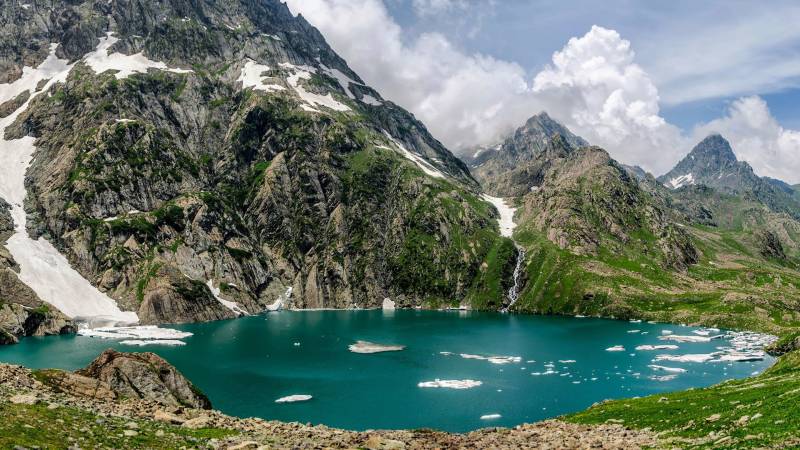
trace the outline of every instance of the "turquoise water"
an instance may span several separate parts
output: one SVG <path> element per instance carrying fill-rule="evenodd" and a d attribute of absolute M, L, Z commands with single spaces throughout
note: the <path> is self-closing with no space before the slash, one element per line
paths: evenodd
<path fill-rule="evenodd" d="M 403 428 L 427 427 L 461 432 L 487 426 L 510 426 L 579 411 L 602 399 L 638 396 L 710 385 L 726 379 L 744 377 L 770 366 L 772 357 L 758 362 L 702 363 L 651 362 L 657 354 L 707 354 L 728 343 L 722 340 L 700 343 L 676 343 L 659 341 L 663 329 L 678 335 L 692 335 L 692 328 L 661 324 L 637 323 L 597 319 L 529 316 L 489 313 L 418 311 L 399 310 L 394 312 L 370 311 L 290 311 L 210 323 L 174 326 L 193 333 L 182 347 L 132 347 L 97 338 L 71 336 L 23 339 L 19 345 L 0 347 L 0 361 L 40 368 L 78 369 L 86 365 L 103 350 L 112 346 L 123 351 L 153 351 L 166 358 L 209 396 L 215 408 L 232 415 L 315 423 L 350 429 Z M 373 354 L 353 354 L 347 347 L 357 340 L 408 346 L 404 351 Z M 482 385 L 464 390 L 418 387 L 418 383 L 437 379 L 480 380 Z M 653 381 L 649 376 L 666 374 L 650 368 L 651 363 L 688 370 L 669 381 Z M 502 364 L 460 357 L 460 353 L 488 356 L 517 356 L 521 361 Z M 314 396 L 309 402 L 276 404 L 275 399 L 296 393 Z M 671 351 L 634 351 L 636 345 L 676 344 L 681 348 Z M 550 361 L 557 374 L 533 376 L 546 371 Z M 500 419 L 482 421 L 481 416 L 500 413 Z M 622 345 L 627 351 L 609 352 L 605 348 Z"/>

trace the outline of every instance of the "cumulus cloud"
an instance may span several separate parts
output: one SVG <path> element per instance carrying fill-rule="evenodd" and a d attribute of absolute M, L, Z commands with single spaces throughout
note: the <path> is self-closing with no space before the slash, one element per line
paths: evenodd
<path fill-rule="evenodd" d="M 749 162 L 757 174 L 769 176 L 794 184 L 800 183 L 800 131 L 784 129 L 772 115 L 765 101 L 758 96 L 742 97 L 730 104 L 726 116 L 697 127 L 694 132 L 695 141 L 711 133 L 719 133 L 728 139 L 738 159 Z"/>
<path fill-rule="evenodd" d="M 798 161 L 798 132 L 781 129 L 760 98 L 747 98 L 733 103 L 728 116 L 698 128 L 692 136 L 686 136 L 661 116 L 659 91 L 649 74 L 638 64 L 630 42 L 622 38 L 616 31 L 594 26 L 583 36 L 570 39 L 563 48 L 553 54 L 551 63 L 536 74 L 529 73 L 518 64 L 475 53 L 464 52 L 440 33 L 424 33 L 408 40 L 381 0 L 287 0 L 293 12 L 302 14 L 325 35 L 331 45 L 365 81 L 380 91 L 382 95 L 408 109 L 424 122 L 435 136 L 457 154 L 476 146 L 493 143 L 520 125 L 533 114 L 544 111 L 592 143 L 604 147 L 620 162 L 639 165 L 657 175 L 667 172 L 706 132 L 717 131 L 730 138 L 738 155 L 751 163 L 759 174 L 797 181 L 800 165 Z M 445 11 L 459 7 L 461 0 L 414 0 L 419 14 Z"/>

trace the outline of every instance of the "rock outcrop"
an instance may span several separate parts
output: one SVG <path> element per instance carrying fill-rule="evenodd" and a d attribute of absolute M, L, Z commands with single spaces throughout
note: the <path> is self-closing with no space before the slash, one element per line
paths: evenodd
<path fill-rule="evenodd" d="M 150 353 L 123 353 L 110 349 L 105 351 L 85 368 L 78 371 L 77 375 L 101 382 L 119 396 L 130 398 L 136 398 L 154 401 L 169 406 L 184 406 L 200 409 L 211 409 L 211 404 L 207 397 L 203 394 L 174 367 L 157 355 Z"/>

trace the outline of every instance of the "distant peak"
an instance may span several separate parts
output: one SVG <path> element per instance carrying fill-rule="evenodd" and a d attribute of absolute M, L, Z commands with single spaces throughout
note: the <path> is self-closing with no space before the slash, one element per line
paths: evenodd
<path fill-rule="evenodd" d="M 696 145 L 690 153 L 691 156 L 705 156 L 717 159 L 721 162 L 736 162 L 737 160 L 736 156 L 729 142 L 717 132 L 709 135 Z"/>

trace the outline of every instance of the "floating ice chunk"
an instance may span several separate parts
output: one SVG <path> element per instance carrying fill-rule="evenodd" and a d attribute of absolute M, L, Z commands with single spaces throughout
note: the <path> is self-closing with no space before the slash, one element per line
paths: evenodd
<path fill-rule="evenodd" d="M 606 351 L 611 352 L 623 352 L 625 351 L 625 347 L 621 345 L 618 345 L 607 348 L 606 347 Z"/>
<path fill-rule="evenodd" d="M 522 358 L 518 356 L 483 356 L 479 355 L 467 354 L 462 353 L 460 356 L 465 359 L 485 360 L 491 363 L 500 365 L 512 363 L 521 363 Z"/>
<path fill-rule="evenodd" d="M 676 345 L 667 344 L 662 345 L 641 345 L 636 347 L 636 350 L 641 351 L 665 350 L 676 350 L 680 347 Z"/>
<path fill-rule="evenodd" d="M 270 67 L 257 63 L 251 59 L 248 59 L 241 71 L 240 77 L 236 81 L 241 82 L 243 89 L 250 88 L 267 92 L 272 92 L 285 90 L 285 87 L 277 84 L 265 84 L 263 81 L 263 73 L 269 71 Z"/>
<path fill-rule="evenodd" d="M 679 335 L 664 335 L 659 337 L 660 340 L 669 341 L 688 343 L 696 343 L 709 342 L 714 339 L 722 338 L 722 335 L 712 336 L 701 336 Z"/>
<path fill-rule="evenodd" d="M 354 344 L 352 344 L 348 347 L 351 352 L 356 353 L 365 354 L 369 354 L 385 352 L 390 352 L 401 351 L 405 349 L 405 346 L 401 345 L 386 345 L 373 343 L 365 341 L 358 341 Z"/>
<path fill-rule="evenodd" d="M 113 327 L 83 328 L 78 330 L 77 334 L 82 336 L 102 338 L 103 339 L 130 339 L 153 340 L 174 340 L 183 339 L 192 336 L 192 333 L 169 328 L 163 328 L 153 325 L 145 326 Z"/>
<path fill-rule="evenodd" d="M 437 378 L 433 381 L 419 382 L 417 387 L 426 388 L 439 388 L 462 389 L 467 389 L 477 387 L 482 385 L 481 381 L 468 379 L 462 380 L 441 380 Z"/>
<path fill-rule="evenodd" d="M 628 321 L 631 323 L 640 323 L 643 321 L 639 319 L 632 319 Z"/>
<path fill-rule="evenodd" d="M 313 398 L 311 395 L 299 394 L 294 394 L 296 395 L 291 395 L 279 398 L 280 399 L 275 400 L 275 403 L 285 403 L 302 402 L 310 400 Z"/>
<path fill-rule="evenodd" d="M 569 364 L 577 362 L 575 361 L 577 360 L 573 360 L 569 359 L 570 360 L 560 360 L 557 362 L 564 364 Z"/>
<path fill-rule="evenodd" d="M 115 75 L 116 79 L 124 79 L 135 73 L 146 73 L 148 69 L 152 68 L 177 73 L 190 73 L 193 71 L 176 68 L 169 68 L 164 62 L 153 61 L 146 57 L 141 52 L 133 55 L 126 55 L 116 52 L 110 54 L 110 49 L 119 39 L 113 36 L 113 32 L 108 32 L 104 38 L 100 38 L 100 42 L 94 51 L 84 56 L 83 61 L 98 74 L 111 70 L 117 71 Z"/>
<path fill-rule="evenodd" d="M 687 372 L 687 370 L 682 368 L 664 367 L 666 366 L 654 365 L 652 364 L 647 366 L 653 370 L 658 371 L 662 371 L 672 373 L 683 373 Z"/>
<path fill-rule="evenodd" d="M 661 334 L 665 336 L 674 334 L 673 333 L 673 331 L 669 330 L 663 330 L 662 329 Z"/>
<path fill-rule="evenodd" d="M 161 339 L 157 340 L 125 340 L 119 342 L 123 345 L 142 346 L 156 345 L 173 346 L 183 346 L 187 344 L 183 341 L 170 339 Z"/>
<path fill-rule="evenodd" d="M 738 352 L 731 352 L 720 356 L 712 362 L 749 362 L 760 361 L 764 359 L 766 355 L 764 352 L 757 351 L 759 352 L 746 353 Z"/>
<path fill-rule="evenodd" d="M 672 374 L 668 375 L 655 375 L 648 377 L 650 379 L 654 381 L 664 382 L 673 380 L 678 377 L 677 376 L 676 374 Z"/>
<path fill-rule="evenodd" d="M 628 330 L 627 333 L 631 334 L 640 333 L 641 330 L 635 329 L 633 330 Z"/>
<path fill-rule="evenodd" d="M 483 415 L 479 418 L 482 420 L 493 420 L 498 419 L 502 417 L 500 414 L 495 414 L 489 414 Z"/>
<path fill-rule="evenodd" d="M 500 232 L 503 237 L 511 237 L 516 226 L 513 219 L 516 209 L 509 206 L 504 199 L 483 194 L 482 197 L 494 206 L 498 211 L 500 216 L 499 221 Z"/>
<path fill-rule="evenodd" d="M 715 355 L 711 354 L 696 354 L 674 355 L 660 354 L 655 357 L 654 361 L 663 361 L 682 362 L 703 363 L 713 360 Z"/>

